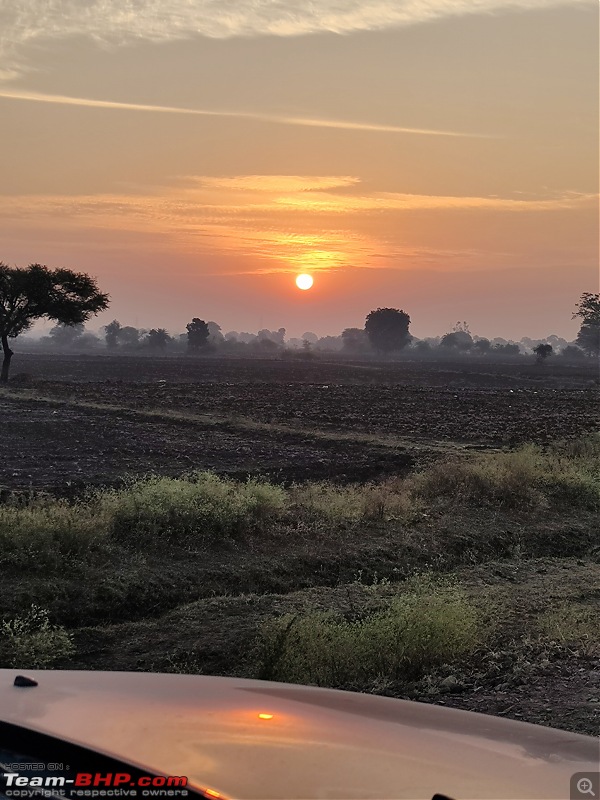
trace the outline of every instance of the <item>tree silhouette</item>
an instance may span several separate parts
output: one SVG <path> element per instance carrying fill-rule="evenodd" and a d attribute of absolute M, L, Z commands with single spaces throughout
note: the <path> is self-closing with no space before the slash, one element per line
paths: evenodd
<path fill-rule="evenodd" d="M 114 319 L 112 322 L 104 326 L 106 346 L 110 349 L 114 349 L 118 346 L 119 340 L 119 335 L 122 329 L 120 322 Z"/>
<path fill-rule="evenodd" d="M 217 323 L 213 321 L 209 321 L 206 323 L 209 331 L 209 344 L 214 345 L 218 345 L 224 343 L 224 335 L 223 337 L 221 326 Z"/>
<path fill-rule="evenodd" d="M 539 343 L 533 350 L 536 356 L 537 363 L 543 363 L 553 352 L 553 348 L 551 344 L 545 343 Z"/>
<path fill-rule="evenodd" d="M 491 342 L 486 338 L 481 338 L 476 341 L 473 345 L 473 349 L 480 355 L 488 354 L 491 348 Z"/>
<path fill-rule="evenodd" d="M 573 315 L 573 318 L 579 317 L 583 320 L 576 340 L 578 345 L 590 356 L 598 355 L 600 352 L 600 294 L 583 293 Z"/>
<path fill-rule="evenodd" d="M 407 346 L 411 340 L 409 332 L 410 318 L 408 314 L 402 310 L 390 308 L 380 308 L 370 312 L 366 319 L 365 330 L 372 346 L 377 350 L 384 352 L 388 352 L 401 349 Z"/>
<path fill-rule="evenodd" d="M 148 331 L 140 330 L 132 326 L 122 326 L 118 320 L 114 320 L 104 327 L 106 345 L 108 349 L 115 349 L 120 346 L 131 349 L 139 346 L 141 336 Z"/>
<path fill-rule="evenodd" d="M 148 346 L 152 349 L 164 350 L 168 344 L 172 341 L 172 338 L 164 328 L 160 328 L 158 329 L 152 329 L 148 331 L 147 338 Z"/>
<path fill-rule="evenodd" d="M 118 332 L 117 337 L 119 342 L 123 347 L 131 349 L 140 345 L 140 337 L 146 333 L 146 331 L 138 329 L 132 326 L 122 326 Z"/>
<path fill-rule="evenodd" d="M 193 351 L 196 351 L 207 347 L 210 334 L 210 330 L 207 323 L 205 321 L 198 318 L 193 318 L 191 322 L 186 325 L 187 335 L 187 340 L 188 348 Z"/>
<path fill-rule="evenodd" d="M 9 340 L 30 329 L 36 320 L 44 318 L 69 326 L 83 324 L 93 315 L 107 308 L 109 304 L 109 295 L 100 292 L 95 280 L 87 274 L 64 269 L 50 269 L 43 265 L 33 264 L 25 268 L 10 267 L 0 262 L 0 336 L 3 352 L 3 359 L 0 382 L 7 382 L 13 353 L 9 345 Z"/>
<path fill-rule="evenodd" d="M 366 333 L 364 329 L 356 328 L 345 328 L 341 334 L 342 346 L 343 351 L 351 353 L 359 353 L 368 350 L 369 341 Z"/>
<path fill-rule="evenodd" d="M 467 330 L 454 328 L 453 332 L 445 334 L 440 341 L 440 347 L 451 349 L 462 352 L 469 351 L 473 346 L 473 340 L 471 335 Z"/>
<path fill-rule="evenodd" d="M 83 324 L 69 325 L 65 325 L 61 323 L 57 323 L 49 332 L 48 335 L 52 342 L 59 348 L 72 346 L 76 341 L 82 337 L 85 332 L 85 328 Z"/>

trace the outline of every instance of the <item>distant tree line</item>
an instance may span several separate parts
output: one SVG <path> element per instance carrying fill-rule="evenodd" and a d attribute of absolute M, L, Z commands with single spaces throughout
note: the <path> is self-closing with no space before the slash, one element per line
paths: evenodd
<path fill-rule="evenodd" d="M 572 316 L 582 321 L 576 340 L 570 343 L 555 334 L 539 341 L 525 337 L 517 343 L 498 338 L 492 340 L 472 334 L 467 322 L 458 322 L 442 337 L 418 339 L 409 332 L 411 318 L 405 310 L 387 307 L 378 308 L 368 313 L 363 327 L 347 328 L 339 335 L 320 337 L 308 330 L 300 338 L 286 338 L 286 328 L 260 330 L 256 333 L 231 331 L 224 333 L 216 322 L 194 317 L 186 326 L 186 331 L 174 336 L 163 327 L 144 329 L 122 324 L 116 319 L 104 326 L 98 334 L 86 330 L 85 323 L 93 316 L 109 307 L 109 296 L 100 291 L 94 279 L 85 274 L 63 269 L 52 270 L 36 263 L 26 268 L 10 267 L 0 262 L 0 340 L 4 354 L 0 381 L 7 382 L 12 355 L 10 341 L 30 329 L 36 321 L 44 318 L 56 323 L 46 336 L 28 340 L 28 346 L 56 351 L 107 351 L 127 353 L 209 355 L 213 353 L 258 356 L 278 355 L 282 357 L 309 359 L 320 353 L 334 352 L 347 357 L 470 358 L 518 358 L 530 354 L 541 364 L 557 354 L 570 362 L 600 355 L 600 294 L 583 293 Z"/>
<path fill-rule="evenodd" d="M 598 354 L 598 324 L 585 317 L 576 341 L 570 342 L 553 334 L 542 341 L 525 337 L 516 343 L 500 338 L 490 339 L 474 335 L 466 321 L 457 322 L 449 332 L 440 337 L 419 339 L 410 334 L 410 317 L 403 309 L 379 308 L 367 314 L 364 327 L 346 328 L 340 335 L 320 337 L 308 330 L 300 337 L 287 338 L 285 327 L 277 330 L 262 329 L 256 333 L 232 331 L 223 332 L 218 323 L 195 317 L 187 324 L 185 333 L 173 336 L 164 328 L 141 329 L 124 325 L 115 320 L 103 327 L 100 336 L 87 331 L 83 324 L 69 325 L 58 323 L 39 342 L 39 346 L 57 350 L 85 351 L 107 349 L 113 352 L 145 354 L 202 355 L 218 354 L 266 356 L 273 355 L 302 359 L 312 358 L 321 353 L 337 353 L 351 357 L 365 357 L 369 356 L 448 359 L 457 357 L 480 358 L 514 358 L 530 354 L 541 364 L 554 354 L 573 362 Z M 588 295 L 583 311 L 591 304 Z"/>

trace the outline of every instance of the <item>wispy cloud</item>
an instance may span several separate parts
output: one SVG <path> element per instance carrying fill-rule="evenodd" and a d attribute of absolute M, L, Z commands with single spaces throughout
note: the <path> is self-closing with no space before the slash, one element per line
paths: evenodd
<path fill-rule="evenodd" d="M 324 31 L 343 33 L 413 24 L 442 17 L 516 9 L 540 9 L 567 3 L 572 5 L 575 0 L 458 0 L 316 0 L 309 3 L 300 3 L 295 0 L 84 0 L 12 0 L 0 7 L 0 26 L 3 30 L 3 39 L 10 42 L 23 42 L 38 38 L 88 35 L 97 39 L 116 42 L 144 38 L 155 42 L 196 34 L 218 38 L 255 35 L 290 36 Z"/>
<path fill-rule="evenodd" d="M 301 192 L 320 190 L 327 190 L 354 186 L 360 182 L 360 178 L 353 176 L 311 176 L 289 175 L 242 175 L 244 176 L 220 177 L 202 177 L 192 176 L 186 179 L 192 183 L 201 186 L 246 192 L 251 191 L 264 193 Z"/>
<path fill-rule="evenodd" d="M 343 0 L 313 0 L 309 2 L 294 0 L 42 0 L 5 0 L 0 6 L 0 77 L 11 78 L 18 73 L 20 46 L 50 39 L 61 39 L 71 36 L 85 36 L 104 44 L 119 45 L 139 41 L 162 42 L 199 35 L 215 38 L 223 38 L 259 35 L 292 36 L 321 32 L 346 33 L 409 25 L 448 16 L 488 13 L 518 9 L 538 9 L 590 0 Z"/>
<path fill-rule="evenodd" d="M 382 211 L 397 215 L 398 231 L 402 231 L 403 215 L 410 212 L 432 213 L 432 225 L 439 225 L 440 213 L 468 211 L 472 214 L 527 214 L 593 208 L 597 203 L 597 196 L 568 192 L 553 196 L 524 198 L 417 195 L 364 190 L 358 177 L 352 176 L 247 175 L 219 177 L 185 176 L 169 187 L 156 187 L 153 193 L 106 194 L 102 195 L 0 197 L 0 223 L 13 230 L 39 228 L 64 232 L 68 238 L 76 232 L 102 230 L 113 236 L 119 232 L 136 235 L 142 243 L 147 238 L 163 237 L 177 251 L 189 253 L 232 253 L 247 260 L 249 271 L 265 269 L 283 271 L 301 268 L 330 269 L 355 265 L 376 266 L 381 258 L 406 256 L 407 243 L 402 232 L 383 242 L 380 232 L 370 224 Z M 473 257 L 463 252 L 463 261 Z M 353 216 L 353 224 L 346 222 L 349 215 Z"/>
<path fill-rule="evenodd" d="M 304 126 L 375 132 L 468 138 L 493 138 L 486 134 L 462 132 L 439 129 L 428 129 L 339 120 L 307 118 L 286 115 L 224 110 L 199 109 L 171 106 L 129 103 L 83 98 L 21 90 L 0 89 L 0 97 L 12 100 L 127 111 L 190 115 L 213 117 L 224 117 L 253 120 L 283 125 Z"/>
<path fill-rule="evenodd" d="M 113 213 L 144 217 L 158 221 L 187 219 L 191 218 L 228 220 L 241 214 L 258 215 L 268 214 L 272 218 L 299 219 L 299 215 L 313 219 L 351 213 L 360 214 L 383 211 L 409 211 L 470 210 L 518 212 L 522 213 L 596 207 L 598 195 L 571 191 L 528 197 L 429 195 L 364 190 L 358 176 L 242 175 L 238 176 L 182 176 L 169 186 L 158 186 L 151 192 L 67 196 L 49 195 L 0 196 L 0 214 L 56 214 L 74 216 L 89 214 L 100 217 Z"/>
<path fill-rule="evenodd" d="M 376 192 L 366 195 L 357 194 L 340 196 L 323 192 L 313 192 L 309 196 L 295 195 L 279 197 L 274 201 L 276 207 L 283 209 L 319 213 L 340 213 L 377 211 L 456 210 L 481 210 L 523 212 L 559 210 L 578 207 L 596 202 L 597 195 L 568 192 L 555 197 L 538 197 L 527 200 L 519 198 L 499 197 L 419 195 L 387 192 Z"/>

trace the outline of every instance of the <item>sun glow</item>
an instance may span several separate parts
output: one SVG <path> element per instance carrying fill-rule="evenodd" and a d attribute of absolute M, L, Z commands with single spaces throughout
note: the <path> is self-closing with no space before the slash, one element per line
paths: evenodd
<path fill-rule="evenodd" d="M 313 279 L 311 275 L 305 274 L 301 274 L 296 277 L 296 284 L 298 288 L 302 290 L 306 290 L 310 289 L 313 285 Z"/>

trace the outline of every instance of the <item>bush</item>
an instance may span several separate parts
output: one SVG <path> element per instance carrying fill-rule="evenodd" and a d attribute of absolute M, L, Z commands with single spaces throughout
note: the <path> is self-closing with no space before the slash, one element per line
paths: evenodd
<path fill-rule="evenodd" d="M 286 506 L 286 492 L 279 487 L 255 480 L 239 483 L 205 472 L 196 474 L 187 479 L 156 477 L 135 481 L 125 488 L 101 495 L 100 502 L 111 521 L 111 532 L 118 538 L 129 540 L 142 539 L 200 539 L 233 536 L 242 532 L 262 527 L 266 521 L 281 514 Z"/>
<path fill-rule="evenodd" d="M 416 679 L 428 670 L 472 652 L 480 642 L 478 619 L 474 609 L 459 589 L 446 586 L 435 587 L 429 584 L 429 588 L 413 590 L 392 600 L 385 609 L 363 619 L 349 620 L 330 612 L 286 616 L 265 625 L 259 645 L 259 678 L 334 687 L 364 688 L 382 680 Z"/>
<path fill-rule="evenodd" d="M 50 499 L 45 501 L 33 502 L 26 506 L 9 505 L 0 506 L 0 563 L 3 567 L 24 568 L 31 570 L 41 570 L 53 567 L 61 563 L 67 558 L 82 556 L 94 542 L 99 540 L 106 533 L 106 521 L 85 503 L 70 505 L 65 502 Z"/>
<path fill-rule="evenodd" d="M 318 516 L 332 522 L 344 522 L 378 520 L 382 521 L 399 519 L 407 521 L 414 516 L 417 504 L 406 489 L 404 482 L 397 480 L 390 480 L 383 483 L 348 486 L 338 486 L 324 482 L 316 482 L 294 487 L 291 492 L 291 500 L 298 511 Z"/>
<path fill-rule="evenodd" d="M 473 460 L 457 461 L 436 465 L 413 479 L 413 492 L 427 500 L 440 498 L 459 503 L 500 505 L 505 507 L 530 509 L 550 507 L 569 508 L 575 504 L 594 510 L 600 508 L 600 438 L 592 437 L 585 441 L 564 443 L 545 450 L 535 445 L 526 445 L 515 451 L 485 455 Z"/>
<path fill-rule="evenodd" d="M 60 660 L 70 656 L 75 652 L 70 636 L 62 626 L 54 626 L 50 623 L 48 611 L 36 605 L 32 605 L 27 613 L 7 621 L 0 622 L 0 667 L 29 669 L 46 668 Z"/>

